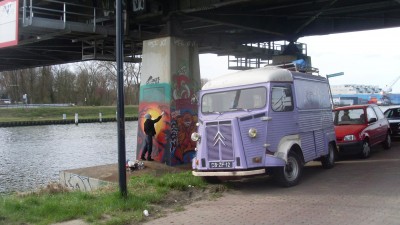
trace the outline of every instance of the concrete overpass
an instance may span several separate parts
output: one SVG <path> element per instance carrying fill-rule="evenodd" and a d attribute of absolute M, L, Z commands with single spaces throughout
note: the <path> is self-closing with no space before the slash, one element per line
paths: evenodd
<path fill-rule="evenodd" d="M 238 60 L 261 62 L 285 51 L 286 45 L 277 45 L 275 41 L 296 41 L 299 37 L 394 27 L 400 26 L 400 0 L 243 0 L 124 0 L 124 46 L 125 61 L 137 62 L 141 61 L 143 41 L 163 37 L 172 36 L 197 43 L 199 52 L 233 56 Z M 17 2 L 17 32 L 11 45 L 0 44 L 0 71 L 91 60 L 115 60 L 115 1 L 105 0 L 71 0 L 66 2 L 54 0 L 2 0 L 0 4 L 2 16 L 9 14 L 7 5 Z M 2 26 L 0 37 L 11 31 Z"/>

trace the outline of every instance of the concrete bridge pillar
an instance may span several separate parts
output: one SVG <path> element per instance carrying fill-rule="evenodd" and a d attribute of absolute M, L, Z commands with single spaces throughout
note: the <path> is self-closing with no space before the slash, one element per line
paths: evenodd
<path fill-rule="evenodd" d="M 157 134 L 153 139 L 153 145 L 152 158 L 156 161 L 172 166 L 181 164 L 190 163 L 193 157 L 196 145 L 190 138 L 191 133 L 196 130 L 197 116 L 197 104 L 191 101 L 200 88 L 200 75 L 198 51 L 196 43 L 184 40 L 174 37 L 167 37 L 148 40 L 143 42 L 143 52 L 139 108 L 137 147 L 136 155 L 139 160 L 145 144 L 145 134 L 143 128 L 145 114 L 149 112 L 154 120 L 165 110 L 165 115 L 155 126 Z"/>

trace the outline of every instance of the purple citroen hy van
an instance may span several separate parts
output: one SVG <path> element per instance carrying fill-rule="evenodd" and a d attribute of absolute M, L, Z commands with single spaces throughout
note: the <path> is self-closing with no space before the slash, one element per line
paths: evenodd
<path fill-rule="evenodd" d="M 196 155 L 192 161 L 193 175 L 202 177 L 210 182 L 219 182 L 221 177 L 229 177 L 268 174 L 273 175 L 278 183 L 287 187 L 297 185 L 302 174 L 304 164 L 313 160 L 320 160 L 323 168 L 333 168 L 335 161 L 335 150 L 336 146 L 328 81 L 324 77 L 285 69 L 275 66 L 268 66 L 263 68 L 238 72 L 220 77 L 206 83 L 199 94 L 199 116 L 198 131 L 192 134 L 192 140 L 197 142 Z"/>

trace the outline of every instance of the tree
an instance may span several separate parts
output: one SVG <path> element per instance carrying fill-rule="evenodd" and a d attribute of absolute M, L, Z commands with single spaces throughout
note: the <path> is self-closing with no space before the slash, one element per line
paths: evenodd
<path fill-rule="evenodd" d="M 74 73 L 72 73 L 66 65 L 55 65 L 57 66 L 52 66 L 52 73 L 54 77 L 54 88 L 55 102 L 58 103 L 75 103 L 77 99 L 76 94 L 75 85 L 76 81 L 76 77 Z"/>
<path fill-rule="evenodd" d="M 84 105 L 116 105 L 117 97 L 117 82 L 116 63 L 105 61 L 87 61 L 85 62 L 77 63 L 72 66 L 67 64 L 50 66 L 20 70 L 8 71 L 0 73 L 0 97 L 11 98 L 14 103 L 21 102 L 23 94 L 28 94 L 28 103 L 35 103 L 39 104 L 48 103 L 74 103 Z M 124 63 L 124 78 L 125 104 L 139 104 L 139 96 L 141 64 Z"/>
<path fill-rule="evenodd" d="M 19 93 L 18 86 L 18 71 L 16 70 L 12 70 L 14 71 L 9 71 L 1 72 L 0 77 L 0 84 L 5 93 L 4 95 L 7 95 L 8 99 L 9 97 L 13 103 L 14 103 L 20 100 L 19 96 L 18 91 Z"/>
<path fill-rule="evenodd" d="M 125 104 L 135 104 L 135 105 L 139 103 L 139 93 L 140 83 L 141 67 L 141 63 L 124 63 L 124 74 L 125 100 Z M 116 64 L 115 62 L 107 61 L 99 61 L 99 66 L 102 68 L 112 81 L 111 83 L 116 91 L 117 89 L 117 75 L 116 70 L 117 72 Z"/>
<path fill-rule="evenodd" d="M 38 80 L 37 89 L 38 93 L 38 102 L 40 103 L 47 104 L 54 103 L 54 99 L 53 84 L 54 78 L 51 71 L 51 67 L 47 66 L 46 66 L 39 69 Z"/>

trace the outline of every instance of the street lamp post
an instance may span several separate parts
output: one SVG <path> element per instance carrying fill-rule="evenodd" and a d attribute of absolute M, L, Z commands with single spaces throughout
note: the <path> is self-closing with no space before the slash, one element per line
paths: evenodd
<path fill-rule="evenodd" d="M 121 195 L 126 198 L 127 196 L 126 167 L 125 169 L 126 157 L 125 153 L 126 148 L 125 137 L 125 123 L 124 100 L 124 94 L 123 71 L 123 62 L 124 58 L 123 49 L 123 31 L 122 24 L 123 26 L 122 9 L 122 0 L 116 0 L 116 62 L 117 66 L 118 88 L 118 98 L 117 111 L 118 133 L 118 157 L 119 179 L 119 184 Z"/>
<path fill-rule="evenodd" d="M 332 74 L 327 74 L 326 77 L 328 82 L 329 88 L 329 90 L 331 97 L 332 109 L 334 106 L 333 98 L 330 85 L 329 78 L 334 77 L 340 76 L 344 75 L 344 72 L 340 72 Z"/>

